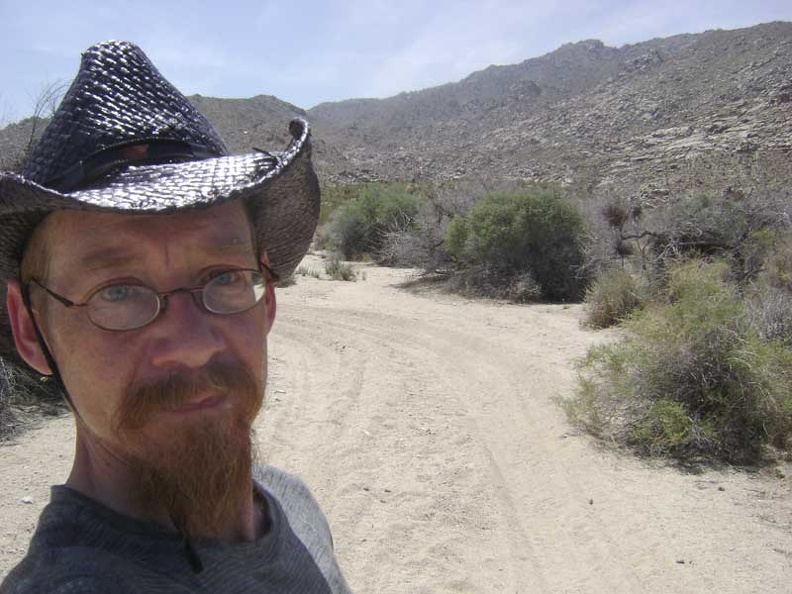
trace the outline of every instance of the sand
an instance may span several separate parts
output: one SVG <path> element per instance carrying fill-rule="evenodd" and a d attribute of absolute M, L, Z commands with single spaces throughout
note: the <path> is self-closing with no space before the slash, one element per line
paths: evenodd
<path fill-rule="evenodd" d="M 775 593 L 792 591 L 792 488 L 783 466 L 752 472 L 736 469 L 687 471 L 609 451 L 570 425 L 555 401 L 575 389 L 574 361 L 592 344 L 614 339 L 614 333 L 581 329 L 581 306 L 523 306 L 469 300 L 430 291 L 410 292 L 398 287 L 412 272 L 358 265 L 362 278 L 353 284 L 299 276 L 297 285 L 280 289 L 276 326 L 270 338 L 270 382 L 265 409 L 256 427 L 263 459 L 299 475 L 310 484 L 332 525 L 339 560 L 352 588 L 359 593 L 685 593 Z M 23 554 L 51 484 L 63 482 L 70 466 L 73 428 L 68 416 L 51 420 L 0 449 L 0 580 Z M 309 255 L 304 265 L 323 273 L 321 260 Z"/>

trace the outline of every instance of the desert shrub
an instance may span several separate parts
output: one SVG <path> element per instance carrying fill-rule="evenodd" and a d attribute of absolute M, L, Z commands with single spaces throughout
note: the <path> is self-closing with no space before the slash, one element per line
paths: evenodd
<path fill-rule="evenodd" d="M 766 341 L 777 341 L 792 349 L 792 294 L 784 290 L 775 287 L 764 285 L 755 285 L 746 292 L 745 302 L 748 321 L 762 339 Z"/>
<path fill-rule="evenodd" d="M 760 458 L 766 445 L 789 449 L 792 445 L 792 352 L 777 341 L 762 340 L 747 319 L 744 303 L 736 287 L 724 280 L 729 274 L 728 263 L 692 261 L 669 268 L 669 302 L 650 306 L 632 316 L 624 325 L 630 333 L 621 343 L 592 348 L 581 365 L 579 392 L 564 404 L 572 419 L 601 437 L 632 446 L 647 454 L 665 454 L 685 459 L 703 456 L 738 463 L 752 462 Z"/>
<path fill-rule="evenodd" d="M 415 219 L 411 225 L 389 231 L 385 234 L 381 247 L 376 255 L 376 262 L 388 266 L 403 266 L 421 268 L 430 272 L 435 272 L 446 269 L 452 261 L 445 247 L 445 222 L 443 215 L 438 213 L 434 205 L 428 203 L 422 204 Z"/>
<path fill-rule="evenodd" d="M 354 270 L 350 264 L 342 261 L 336 257 L 330 257 L 325 264 L 325 272 L 332 280 L 351 281 L 357 281 L 357 276 Z"/>
<path fill-rule="evenodd" d="M 324 247 L 337 252 L 347 259 L 357 259 L 367 256 L 376 257 L 383 247 L 385 239 L 388 233 L 413 227 L 423 200 L 416 194 L 411 193 L 404 184 L 371 184 L 362 188 L 354 199 L 344 202 L 333 214 L 322 232 Z"/>
<path fill-rule="evenodd" d="M 413 229 L 402 229 L 390 231 L 384 235 L 381 246 L 377 253 L 375 258 L 378 263 L 385 266 L 430 267 L 432 243 L 425 241 L 430 235 L 424 230 L 417 227 Z"/>
<path fill-rule="evenodd" d="M 528 271 L 521 274 L 505 274 L 502 269 L 485 266 L 474 266 L 460 271 L 449 277 L 446 283 L 446 288 L 450 291 L 471 297 L 484 297 L 508 300 L 519 303 L 537 302 L 542 299 L 542 288 Z"/>
<path fill-rule="evenodd" d="M 725 197 L 717 197 L 702 193 L 684 197 L 667 205 L 664 209 L 655 211 L 657 229 L 654 241 L 657 250 L 674 256 L 691 252 L 702 254 L 714 254 L 733 249 L 745 235 L 749 227 L 748 215 L 741 202 Z"/>
<path fill-rule="evenodd" d="M 780 289 L 792 294 L 792 232 L 785 228 L 782 232 L 774 233 L 771 238 L 764 239 L 770 245 L 763 251 L 760 264 L 760 269 L 757 275 L 759 282 L 763 285 Z"/>
<path fill-rule="evenodd" d="M 320 271 L 314 268 L 304 265 L 299 265 L 294 274 L 301 276 L 308 276 L 316 279 L 320 279 Z"/>
<path fill-rule="evenodd" d="M 792 348 L 792 233 L 787 229 L 764 229 L 752 234 L 743 251 L 743 263 L 753 272 L 747 277 L 753 279 L 744 290 L 744 294 L 748 319 L 761 338 L 767 341 L 776 340 Z"/>
<path fill-rule="evenodd" d="M 594 328 L 605 328 L 619 323 L 641 305 L 643 301 L 639 284 L 635 277 L 623 268 L 615 268 L 603 272 L 592 284 L 586 293 L 585 300 L 587 305 L 586 316 L 586 324 Z"/>
<path fill-rule="evenodd" d="M 364 184 L 356 183 L 350 184 L 327 184 L 322 186 L 321 191 L 321 206 L 320 215 L 318 223 L 320 227 L 326 223 L 337 210 L 347 203 L 354 200 L 365 186 Z"/>
<path fill-rule="evenodd" d="M 575 300 L 580 298 L 586 282 L 580 273 L 583 257 L 582 241 L 586 229 L 583 217 L 575 204 L 563 198 L 554 189 L 491 194 L 472 206 L 466 215 L 455 217 L 448 226 L 445 237 L 447 250 L 456 259 L 463 271 L 486 270 L 490 278 L 497 279 L 500 284 L 510 285 L 514 279 L 528 275 L 541 287 L 542 298 L 550 300 Z"/>
<path fill-rule="evenodd" d="M 16 435 L 23 428 L 33 424 L 43 416 L 52 416 L 66 411 L 66 406 L 58 388 L 53 380 L 41 377 L 20 369 L 0 358 L 0 440 Z"/>
<path fill-rule="evenodd" d="M 506 287 L 506 298 L 517 303 L 538 302 L 542 297 L 542 288 L 530 272 L 524 272 L 509 279 L 509 283 Z"/>
<path fill-rule="evenodd" d="M 587 264 L 597 269 L 610 267 L 609 260 L 628 258 L 649 276 L 681 257 L 703 256 L 729 258 L 732 263 L 732 274 L 738 282 L 745 283 L 756 279 L 757 275 L 789 227 L 789 218 L 784 209 L 784 200 L 775 196 L 752 196 L 749 200 L 742 192 L 726 191 L 717 195 L 702 193 L 669 197 L 659 200 L 635 198 L 627 201 L 622 197 L 609 197 L 607 202 L 590 211 L 592 235 L 587 251 Z"/>

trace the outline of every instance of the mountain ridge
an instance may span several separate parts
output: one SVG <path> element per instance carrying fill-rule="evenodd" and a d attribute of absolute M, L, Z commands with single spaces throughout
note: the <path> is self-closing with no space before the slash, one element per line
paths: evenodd
<path fill-rule="evenodd" d="M 455 83 L 366 104 L 369 113 L 356 119 L 342 112 L 348 105 L 336 104 L 308 111 L 319 137 L 339 150 L 344 160 L 326 168 L 328 176 L 443 180 L 480 176 L 516 178 L 579 184 L 590 189 L 636 192 L 690 188 L 689 166 L 691 159 L 716 172 L 693 184 L 708 190 L 732 186 L 737 170 L 747 175 L 744 154 L 753 155 L 761 170 L 761 182 L 788 189 L 783 178 L 789 173 L 790 127 L 789 82 L 792 77 L 792 23 L 778 22 L 733 31 L 716 30 L 700 34 L 683 34 L 613 49 L 594 39 L 565 45 L 554 52 L 513 65 L 489 67 Z"/>
<path fill-rule="evenodd" d="M 486 180 L 514 179 L 561 183 L 584 192 L 655 196 L 682 191 L 723 191 L 729 187 L 748 194 L 760 186 L 763 192 L 789 192 L 792 139 L 792 22 L 778 21 L 741 29 L 687 33 L 611 48 L 595 38 L 562 45 L 552 52 L 511 65 L 491 65 L 460 80 L 383 99 L 355 99 L 321 103 L 307 110 L 264 94 L 248 99 L 220 99 L 196 95 L 189 98 L 211 120 L 234 153 L 251 151 L 255 145 L 272 149 L 288 142 L 287 125 L 291 116 L 307 117 L 312 124 L 317 168 L 325 183 L 386 180 L 446 182 L 468 179 Z M 4 156 L 25 137 L 25 121 L 0 129 L 0 150 Z"/>

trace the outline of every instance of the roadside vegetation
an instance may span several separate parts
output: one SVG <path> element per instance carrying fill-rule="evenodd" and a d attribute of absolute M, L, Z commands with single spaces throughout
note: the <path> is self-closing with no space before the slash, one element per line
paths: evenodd
<path fill-rule="evenodd" d="M 359 186 L 353 194 L 346 194 L 337 189 L 330 192 L 332 196 L 346 199 L 325 206 L 324 215 L 327 221 L 319 230 L 319 245 L 328 249 L 338 257 L 349 260 L 373 259 L 381 264 L 397 264 L 398 257 L 391 253 L 394 248 L 392 238 L 397 235 L 416 231 L 421 210 L 426 202 L 414 187 L 402 184 L 370 184 Z"/>
<path fill-rule="evenodd" d="M 599 270 L 586 295 L 587 323 L 596 329 L 620 323 L 626 332 L 620 343 L 592 348 L 580 366 L 580 386 L 577 394 L 563 403 L 573 421 L 607 442 L 630 447 L 643 454 L 668 456 L 684 462 L 706 460 L 740 464 L 754 464 L 792 454 L 792 234 L 787 197 L 754 197 L 725 193 L 720 196 L 697 194 L 655 204 L 612 202 L 601 207 L 601 239 L 612 246 L 611 257 L 592 257 L 591 266 Z"/>
<path fill-rule="evenodd" d="M 671 457 L 682 462 L 705 461 L 749 464 L 792 455 L 792 231 L 787 196 L 748 196 L 732 191 L 716 196 L 702 193 L 652 200 L 615 199 L 602 203 L 574 196 L 554 186 L 512 183 L 495 187 L 471 184 L 424 186 L 404 184 L 371 184 L 357 186 L 335 202 L 320 233 L 321 246 L 345 259 L 371 258 L 381 264 L 416 267 L 450 291 L 517 302 L 585 302 L 585 323 L 594 329 L 622 326 L 622 341 L 591 349 L 579 366 L 579 390 L 562 403 L 572 422 L 609 444 L 630 448 L 642 455 Z"/>
<path fill-rule="evenodd" d="M 564 198 L 557 190 L 533 188 L 508 192 L 496 192 L 475 203 L 467 212 L 453 217 L 446 230 L 445 245 L 454 265 L 456 278 L 453 286 L 486 295 L 508 298 L 514 301 L 578 301 L 581 297 L 587 281 L 583 273 L 585 224 L 583 216 L 576 204 Z"/>
<path fill-rule="evenodd" d="M 509 188 L 486 194 L 479 192 L 452 198 L 453 190 L 402 184 L 370 184 L 359 188 L 357 193 L 336 204 L 319 233 L 319 246 L 347 260 L 370 258 L 382 265 L 415 267 L 446 279 L 446 289 L 468 295 L 506 299 L 518 302 L 541 301 L 580 301 L 586 287 L 585 254 L 586 220 L 580 208 L 555 188 L 535 186 Z"/>
<path fill-rule="evenodd" d="M 752 463 L 762 458 L 767 446 L 788 452 L 792 435 L 792 351 L 789 344 L 776 339 L 767 340 L 748 314 L 753 304 L 742 295 L 739 286 L 731 281 L 728 262 L 696 258 L 671 264 L 667 274 L 667 298 L 654 300 L 625 321 L 626 337 L 621 343 L 592 348 L 581 365 L 579 394 L 565 403 L 569 414 L 578 423 L 603 439 L 632 446 L 642 453 L 667 455 L 684 460 L 711 458 L 739 464 Z"/>

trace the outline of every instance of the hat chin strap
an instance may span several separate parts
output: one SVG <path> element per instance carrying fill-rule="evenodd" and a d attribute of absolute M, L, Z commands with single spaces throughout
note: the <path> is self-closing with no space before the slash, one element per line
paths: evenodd
<path fill-rule="evenodd" d="M 32 309 L 29 293 L 27 285 L 23 285 L 21 293 L 24 306 L 31 320 L 39 346 L 51 371 L 51 375 L 67 403 L 74 413 L 79 416 L 77 409 L 76 409 L 63 381 L 62 377 L 54 358 L 44 338 Z"/>

